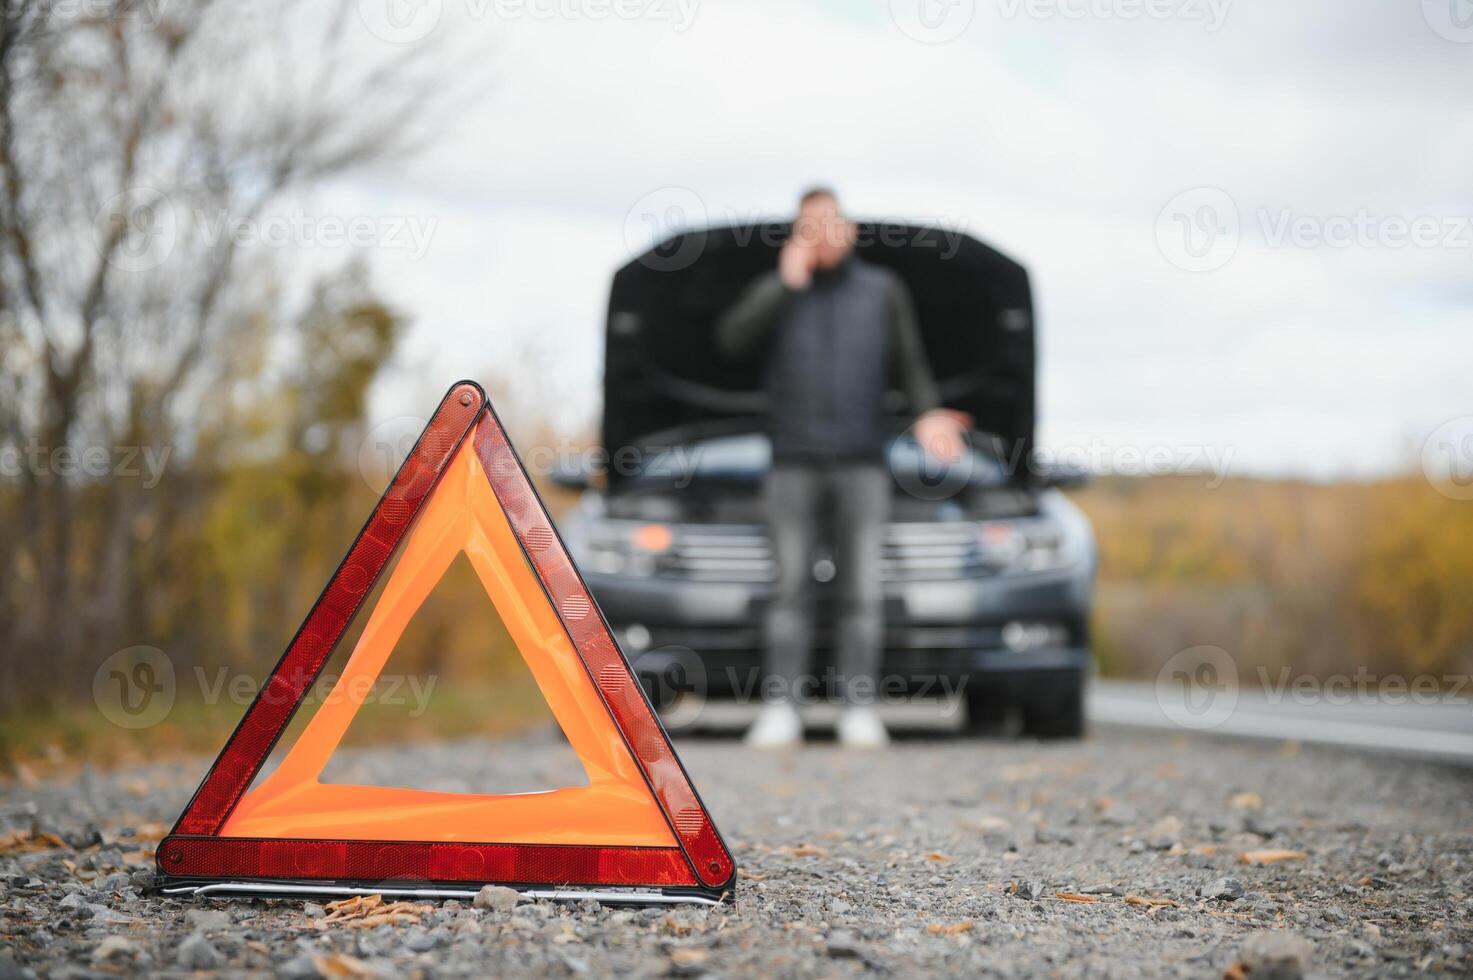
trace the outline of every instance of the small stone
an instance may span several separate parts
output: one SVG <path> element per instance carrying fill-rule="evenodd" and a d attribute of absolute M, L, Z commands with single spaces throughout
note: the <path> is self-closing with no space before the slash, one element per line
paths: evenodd
<path fill-rule="evenodd" d="M 191 930 L 198 932 L 206 932 L 226 929 L 232 924 L 227 911 L 216 909 L 191 909 L 186 912 L 186 920 Z"/>
<path fill-rule="evenodd" d="M 108 936 L 92 951 L 92 961 L 96 963 L 102 963 L 125 959 L 135 959 L 143 951 L 132 939 L 120 936 Z"/>
<path fill-rule="evenodd" d="M 527 901 L 521 893 L 513 889 L 502 886 L 487 885 L 480 890 L 474 900 L 474 906 L 478 908 L 503 912 L 510 911 L 516 908 L 518 904 Z"/>
<path fill-rule="evenodd" d="M 1313 960 L 1313 947 L 1307 939 L 1293 932 L 1277 931 L 1261 931 L 1249 936 L 1244 942 L 1240 950 L 1239 957 L 1246 969 L 1247 974 L 1255 980 L 1301 980 Z"/>
<path fill-rule="evenodd" d="M 1199 892 L 1200 897 L 1208 900 L 1225 901 L 1234 901 L 1242 897 L 1245 891 L 1243 884 L 1237 879 L 1228 877 L 1213 880 L 1202 887 Z"/>
<path fill-rule="evenodd" d="M 326 909 L 321 905 L 316 903 L 308 902 L 303 905 L 303 913 L 310 918 L 319 918 L 326 915 Z"/>
<path fill-rule="evenodd" d="M 9 949 L 2 949 L 0 953 L 0 980 L 28 980 L 32 975 L 25 970 L 16 960 L 13 951 Z"/>
<path fill-rule="evenodd" d="M 412 952 L 423 953 L 431 951 L 439 946 L 445 937 L 439 930 L 433 931 L 428 931 L 421 929 L 415 929 L 410 932 L 405 942 L 406 947 Z"/>
<path fill-rule="evenodd" d="M 836 959 L 853 958 L 863 958 L 863 951 L 855 934 L 848 930 L 840 930 L 832 931 L 827 939 L 826 952 L 828 956 Z"/>
<path fill-rule="evenodd" d="M 186 938 L 178 947 L 175 958 L 178 965 L 186 970 L 207 970 L 217 968 L 223 960 L 220 954 L 202 932 L 195 932 Z"/>
<path fill-rule="evenodd" d="M 1016 890 L 1014 894 L 1018 897 L 1027 900 L 1037 900 L 1043 896 L 1045 889 L 1044 883 L 1036 880 L 1018 881 Z"/>
<path fill-rule="evenodd" d="M 306 953 L 302 953 L 280 964 L 277 970 L 278 975 L 289 980 L 312 980 L 320 976 L 313 958 Z"/>
<path fill-rule="evenodd" d="M 118 893 L 132 884 L 131 873 L 119 871 L 99 879 L 94 883 L 94 887 L 101 891 Z"/>
<path fill-rule="evenodd" d="M 82 850 L 102 843 L 102 837 L 98 828 L 90 824 L 81 830 L 67 833 L 61 835 L 68 847 L 77 850 Z"/>
<path fill-rule="evenodd" d="M 516 907 L 513 912 L 518 917 L 526 919 L 549 919 L 554 913 L 554 909 L 549 903 L 528 901 Z"/>

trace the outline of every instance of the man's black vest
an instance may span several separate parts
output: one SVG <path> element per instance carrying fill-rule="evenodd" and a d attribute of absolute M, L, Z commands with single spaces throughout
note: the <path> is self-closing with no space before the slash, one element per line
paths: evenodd
<path fill-rule="evenodd" d="M 778 461 L 808 461 L 830 459 L 881 458 L 888 435 L 885 401 L 894 341 L 894 285 L 891 273 L 850 256 L 838 269 L 816 272 L 809 288 L 791 297 L 781 313 L 769 347 L 766 381 L 771 413 L 769 428 L 774 456 Z"/>

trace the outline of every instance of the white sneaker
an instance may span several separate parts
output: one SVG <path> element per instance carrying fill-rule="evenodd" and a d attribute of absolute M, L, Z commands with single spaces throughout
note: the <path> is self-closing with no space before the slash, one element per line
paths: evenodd
<path fill-rule="evenodd" d="M 875 749 L 887 747 L 890 741 L 888 733 L 883 723 L 874 709 L 868 706 L 849 706 L 841 712 L 837 725 L 837 732 L 840 743 L 846 748 L 863 749 Z"/>
<path fill-rule="evenodd" d="M 748 731 L 745 740 L 749 747 L 759 749 L 778 749 L 799 745 L 803 740 L 803 725 L 797 710 L 789 702 L 773 702 L 764 706 Z"/>

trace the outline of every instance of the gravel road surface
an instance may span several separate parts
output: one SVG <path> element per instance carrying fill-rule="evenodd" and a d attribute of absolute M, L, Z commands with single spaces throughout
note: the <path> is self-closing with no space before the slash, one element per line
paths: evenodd
<path fill-rule="evenodd" d="M 736 903 L 716 909 L 645 910 L 529 903 L 490 909 L 457 902 L 331 914 L 319 904 L 277 901 L 193 902 L 145 897 L 152 870 L 151 841 L 176 814 L 208 765 L 202 759 L 0 790 L 0 977 L 216 971 L 290 975 L 510 976 L 805 976 L 912 975 L 1086 977 L 1428 976 L 1473 975 L 1473 775 L 1466 769 L 1315 748 L 1103 729 L 1082 743 L 1045 744 L 947 739 L 904 740 L 882 754 L 850 754 L 822 742 L 785 755 L 752 755 L 730 740 L 682 740 L 677 746 L 743 867 Z M 351 778 L 458 788 L 549 785 L 568 780 L 567 748 L 550 735 L 491 747 L 476 742 L 358 752 L 345 763 Z M 1245 864 L 1242 854 L 1294 852 L 1273 863 Z"/>

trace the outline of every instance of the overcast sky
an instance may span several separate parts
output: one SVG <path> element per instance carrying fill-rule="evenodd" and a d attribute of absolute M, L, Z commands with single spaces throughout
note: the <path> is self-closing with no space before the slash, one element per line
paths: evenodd
<path fill-rule="evenodd" d="M 382 291 L 415 319 L 401 361 L 376 391 L 375 418 L 422 412 L 458 376 L 510 376 L 566 430 L 585 430 L 598 411 L 604 303 L 610 274 L 675 214 L 697 224 L 787 212 L 798 189 L 815 180 L 838 186 L 851 212 L 960 226 L 1029 266 L 1037 294 L 1041 350 L 1040 442 L 1056 446 L 1213 447 L 1243 473 L 1369 474 L 1416 462 L 1429 431 L 1468 413 L 1473 351 L 1473 11 L 1465 0 L 1388 3 L 1313 0 L 604 0 L 361 0 L 365 52 L 425 35 L 483 67 L 485 88 L 457 106 L 449 132 L 406 168 L 323 189 L 310 206 L 340 213 L 415 217 L 427 240 L 378 248 L 373 263 Z"/>

